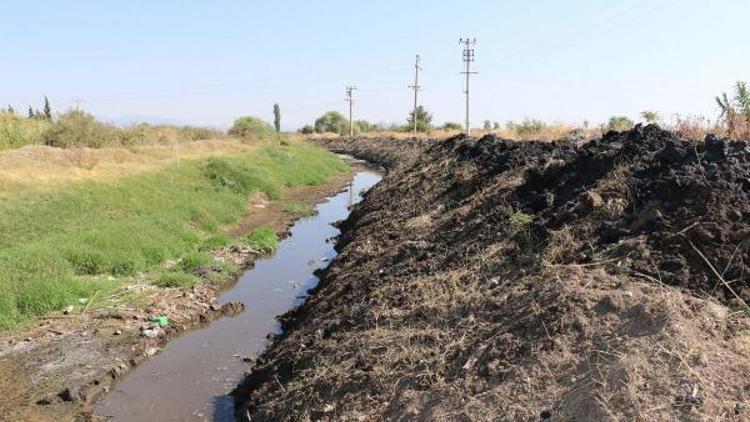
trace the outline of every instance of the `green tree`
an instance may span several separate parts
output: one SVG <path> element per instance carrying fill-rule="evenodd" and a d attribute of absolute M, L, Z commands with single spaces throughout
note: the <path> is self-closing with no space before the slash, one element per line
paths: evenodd
<path fill-rule="evenodd" d="M 28 118 L 30 118 L 30 119 L 35 117 L 34 111 L 32 107 L 30 105 L 28 108 Z"/>
<path fill-rule="evenodd" d="M 7 112 L 10 114 L 15 114 L 15 110 L 10 104 L 7 109 Z"/>
<path fill-rule="evenodd" d="M 329 111 L 314 121 L 314 129 L 316 133 L 324 133 L 328 132 L 332 133 L 343 134 L 348 133 L 348 123 L 346 118 L 341 113 L 334 111 Z"/>
<path fill-rule="evenodd" d="M 418 132 L 427 132 L 432 128 L 431 124 L 433 115 L 426 109 L 421 105 L 416 108 L 416 124 Z M 415 118 L 415 110 L 412 110 L 409 114 L 407 121 L 409 129 L 413 130 L 414 126 Z"/>
<path fill-rule="evenodd" d="M 445 122 L 443 126 L 443 130 L 450 131 L 461 130 L 464 128 L 461 124 L 453 122 Z"/>
<path fill-rule="evenodd" d="M 304 125 L 299 131 L 300 133 L 305 134 L 310 134 L 314 133 L 314 127 L 310 125 Z"/>
<path fill-rule="evenodd" d="M 273 126 L 259 118 L 251 116 L 245 116 L 236 119 L 233 125 L 228 132 L 229 135 L 244 139 L 249 139 L 259 137 L 265 137 L 273 135 L 275 131 Z"/>
<path fill-rule="evenodd" d="M 493 130 L 499 130 L 500 128 L 500 124 L 497 122 L 493 122 Z"/>
<path fill-rule="evenodd" d="M 47 120 L 52 120 L 52 112 L 50 104 L 48 99 L 46 95 L 44 98 L 44 106 L 43 110 L 44 114 L 44 118 Z"/>
<path fill-rule="evenodd" d="M 490 120 L 485 120 L 483 125 L 483 129 L 486 131 L 488 131 L 492 130 L 492 124 Z"/>
<path fill-rule="evenodd" d="M 624 131 L 629 130 L 634 127 L 634 121 L 625 116 L 612 116 L 609 120 L 607 127 L 608 130 L 619 131 Z"/>
<path fill-rule="evenodd" d="M 648 123 L 657 123 L 660 118 L 660 116 L 658 112 L 654 111 L 644 111 L 640 114 L 644 121 Z"/>
<path fill-rule="evenodd" d="M 273 105 L 274 121 L 274 126 L 277 133 L 280 132 L 281 124 L 281 116 L 280 107 L 278 103 L 277 103 Z"/>

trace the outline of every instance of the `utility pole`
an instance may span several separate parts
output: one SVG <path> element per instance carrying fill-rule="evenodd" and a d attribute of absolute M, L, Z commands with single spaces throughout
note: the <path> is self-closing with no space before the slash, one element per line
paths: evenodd
<path fill-rule="evenodd" d="M 350 133 L 350 137 L 353 137 L 354 133 L 353 118 L 353 105 L 354 101 L 353 96 L 353 91 L 358 89 L 356 86 L 346 86 L 346 97 L 345 101 L 349 102 L 349 117 Z"/>
<path fill-rule="evenodd" d="M 421 69 L 420 64 L 420 56 L 416 54 L 415 71 L 415 76 L 414 85 L 408 87 L 414 89 L 414 97 L 413 120 L 413 127 L 414 135 L 417 135 L 418 130 L 417 119 L 418 97 L 418 93 L 421 88 L 419 85 L 419 73 Z"/>
<path fill-rule="evenodd" d="M 463 60 L 465 64 L 465 71 L 461 73 L 465 75 L 466 78 L 465 83 L 466 109 L 466 132 L 467 136 L 470 136 L 470 76 L 478 73 L 470 71 L 471 65 L 474 61 L 474 46 L 476 43 L 476 39 L 468 39 L 460 38 L 460 44 L 464 44 L 463 56 Z"/>

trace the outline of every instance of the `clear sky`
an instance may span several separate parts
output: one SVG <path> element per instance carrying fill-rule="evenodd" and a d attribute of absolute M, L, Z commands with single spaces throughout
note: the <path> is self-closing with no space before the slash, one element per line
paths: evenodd
<path fill-rule="evenodd" d="M 318 0 L 277 1 L 103 0 L 5 0 L 0 17 L 0 102 L 24 110 L 29 103 L 39 107 L 45 93 L 57 110 L 70 108 L 78 98 L 83 108 L 102 118 L 121 119 L 132 116 L 225 127 L 238 115 L 255 115 L 271 120 L 273 102 L 280 102 L 284 129 L 294 129 L 330 109 L 345 111 L 344 86 L 357 84 L 355 116 L 375 122 L 402 122 L 411 108 L 414 54 L 421 54 L 423 63 L 421 102 L 432 112 L 437 123 L 463 120 L 460 36 L 477 37 L 472 122 L 477 126 L 485 119 L 503 123 L 526 116 L 548 120 L 599 122 L 616 113 L 636 118 L 641 110 L 652 109 L 667 117 L 676 112 L 717 117 L 713 96 L 730 89 L 736 80 L 750 80 L 750 0 L 536 0 L 472 1 Z"/>

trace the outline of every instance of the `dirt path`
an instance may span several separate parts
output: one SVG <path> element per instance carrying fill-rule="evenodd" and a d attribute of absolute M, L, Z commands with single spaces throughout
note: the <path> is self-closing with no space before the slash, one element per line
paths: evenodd
<path fill-rule="evenodd" d="M 157 289 L 146 284 L 127 286 L 117 293 L 138 297 L 131 304 L 104 308 L 94 307 L 74 312 L 68 315 L 60 314 L 50 316 L 13 331 L 0 334 L 0 420 L 16 421 L 77 420 L 91 418 L 91 404 L 104 394 L 115 381 L 137 364 L 158 353 L 166 342 L 183 332 L 207 323 L 223 315 L 242 311 L 240 303 L 217 304 L 217 295 L 235 278 L 231 275 L 213 274 L 214 278 L 223 278 L 227 283 L 220 285 L 205 282 L 188 288 L 170 289 Z M 285 192 L 283 201 L 268 201 L 261 197 L 251 198 L 251 210 L 238 227 L 231 230 L 232 234 L 241 235 L 263 225 L 273 227 L 283 236 L 297 218 L 285 211 L 284 204 L 291 201 L 311 205 L 338 191 L 347 184 L 351 174 L 344 174 L 335 178 L 322 186 L 291 189 Z M 243 270 L 251 266 L 260 253 L 247 248 L 228 248 L 217 252 L 219 258 L 235 261 Z M 149 321 L 149 317 L 168 314 L 171 323 L 162 329 Z"/>
<path fill-rule="evenodd" d="M 323 273 L 319 287 L 302 307 L 285 316 L 285 333 L 271 346 L 235 393 L 240 420 L 745 420 L 749 418 L 750 324 L 744 304 L 749 297 L 747 229 L 750 225 L 750 149 L 746 144 L 710 139 L 695 145 L 652 126 L 623 133 L 612 133 L 588 144 L 504 141 L 490 136 L 478 140 L 459 137 L 434 142 L 414 160 L 395 167 L 365 198 L 342 226 L 338 259 Z M 382 143 L 367 152 L 360 142 L 350 152 L 380 154 Z M 345 140 L 333 148 L 346 151 Z"/>

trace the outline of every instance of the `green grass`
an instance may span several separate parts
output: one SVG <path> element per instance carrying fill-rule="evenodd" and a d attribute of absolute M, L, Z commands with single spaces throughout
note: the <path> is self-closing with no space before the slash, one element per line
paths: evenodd
<path fill-rule="evenodd" d="M 182 161 L 160 171 L 125 177 L 113 183 L 77 182 L 57 191 L 26 190 L 8 193 L 0 203 L 0 329 L 6 329 L 27 320 L 76 303 L 79 297 L 90 297 L 98 291 L 103 294 L 141 272 L 159 272 L 165 259 L 178 260 L 180 271 L 187 274 L 196 267 L 207 263 L 205 252 L 230 241 L 220 230 L 235 224 L 246 211 L 250 192 L 261 191 L 273 199 L 281 198 L 282 187 L 323 184 L 332 174 L 346 170 L 346 164 L 334 156 L 308 144 L 292 143 L 287 145 L 267 145 L 241 156 L 194 161 Z M 277 239 L 270 229 L 259 229 L 247 237 L 261 247 L 275 246 Z M 190 282 L 188 277 L 161 274 L 155 284 L 169 286 Z"/>
<path fill-rule="evenodd" d="M 261 227 L 256 229 L 241 239 L 242 243 L 261 251 L 272 252 L 278 247 L 278 237 L 275 231 L 267 227 Z"/>
<path fill-rule="evenodd" d="M 316 212 L 313 206 L 307 204 L 295 202 L 289 202 L 284 205 L 284 212 L 300 217 L 313 215 Z"/>

